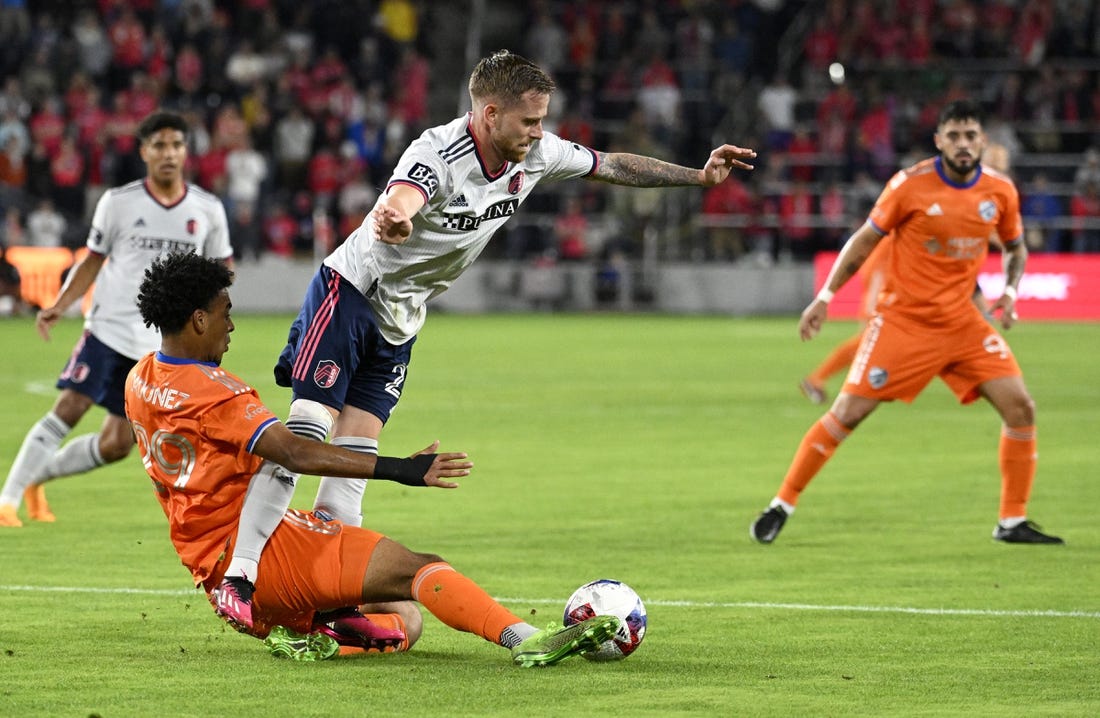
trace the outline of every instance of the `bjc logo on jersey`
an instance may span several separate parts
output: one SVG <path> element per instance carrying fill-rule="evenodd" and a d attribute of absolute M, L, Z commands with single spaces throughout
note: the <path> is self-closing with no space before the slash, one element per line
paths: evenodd
<path fill-rule="evenodd" d="M 421 163 L 416 163 L 408 170 L 408 175 L 409 179 L 421 186 L 426 190 L 429 195 L 433 195 L 438 187 L 439 181 L 434 171 L 429 167 Z"/>
<path fill-rule="evenodd" d="M 194 235 L 197 227 L 197 223 L 195 219 L 188 219 L 186 223 L 186 230 L 189 235 Z"/>
<path fill-rule="evenodd" d="M 509 194 L 514 195 L 518 194 L 523 188 L 525 176 L 523 172 L 521 171 L 513 175 L 509 181 L 508 188 Z"/>
<path fill-rule="evenodd" d="M 332 387 L 335 383 L 341 371 L 339 366 L 333 360 L 322 360 L 318 364 L 313 376 L 315 382 L 320 388 L 327 389 Z"/>

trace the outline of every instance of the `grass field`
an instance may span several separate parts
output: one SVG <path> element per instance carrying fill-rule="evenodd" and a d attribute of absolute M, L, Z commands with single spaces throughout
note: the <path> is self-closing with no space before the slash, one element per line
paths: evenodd
<path fill-rule="evenodd" d="M 276 661 L 254 640 L 226 630 L 196 591 L 168 543 L 166 525 L 135 455 L 119 464 L 47 485 L 57 524 L 0 530 L 0 716 L 291 716 L 496 715 L 1087 716 L 1100 714 L 1100 542 L 1098 462 L 1100 325 L 1023 323 L 1008 334 L 1038 405 L 1041 457 L 1031 516 L 1068 542 L 1064 547 L 1006 546 L 989 539 L 996 517 L 998 419 L 986 404 L 961 408 L 938 382 L 913 405 L 884 406 L 845 445 L 810 488 L 778 542 L 766 547 L 749 540 L 748 524 L 772 496 L 802 433 L 821 412 L 798 394 L 795 381 L 855 325 L 837 322 L 810 344 L 798 342 L 795 320 L 620 316 L 435 316 L 419 339 L 404 399 L 382 438 L 386 454 L 412 453 L 439 437 L 445 449 L 468 450 L 477 467 L 457 492 L 417 490 L 380 482 L 367 489 L 366 523 L 419 550 L 438 552 L 521 615 L 538 624 L 557 618 L 572 588 L 595 577 L 619 578 L 636 588 L 649 608 L 649 634 L 636 654 L 620 664 L 593 664 L 577 659 L 543 671 L 514 668 L 503 650 L 427 618 L 424 636 L 411 653 L 305 665 Z M 80 326 L 67 320 L 49 345 L 39 341 L 29 320 L 0 321 L 0 476 L 5 476 L 25 432 L 54 401 L 52 384 Z M 270 368 L 290 318 L 242 316 L 225 366 L 253 382 L 277 413 L 285 413 L 289 395 L 273 385 Z M 308 507 L 315 482 L 303 478 L 296 502 Z M 103 415 L 96 410 L 80 428 L 92 431 Z"/>

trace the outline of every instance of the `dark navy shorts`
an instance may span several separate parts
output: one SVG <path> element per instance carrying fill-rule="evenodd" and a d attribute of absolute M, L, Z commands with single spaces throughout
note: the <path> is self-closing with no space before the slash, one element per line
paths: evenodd
<path fill-rule="evenodd" d="M 357 289 L 331 268 L 322 265 L 311 281 L 301 308 L 290 329 L 287 344 L 280 356 L 274 371 L 277 385 L 292 387 L 294 399 L 313 400 L 338 410 L 349 405 L 368 412 L 386 422 L 401 395 L 415 338 L 396 346 L 387 342 L 380 332 L 368 301 Z"/>
<path fill-rule="evenodd" d="M 70 389 L 85 395 L 114 415 L 125 417 L 124 401 L 125 383 L 128 374 L 136 361 L 117 352 L 104 344 L 86 330 L 75 347 L 56 384 L 57 389 Z"/>

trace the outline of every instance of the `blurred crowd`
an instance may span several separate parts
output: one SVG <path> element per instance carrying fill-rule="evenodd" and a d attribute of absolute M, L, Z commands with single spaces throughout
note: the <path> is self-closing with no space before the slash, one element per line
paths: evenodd
<path fill-rule="evenodd" d="M 545 0 L 531 5 L 526 51 L 555 72 L 568 99 L 557 131 L 579 140 L 626 150 L 634 147 L 679 161 L 698 161 L 715 143 L 727 141 L 759 149 L 757 168 L 705 193 L 694 210 L 703 214 L 702 230 L 678 249 L 681 258 L 733 260 L 751 253 L 766 263 L 782 256 L 805 260 L 821 249 L 834 249 L 862 222 L 883 184 L 895 171 L 935 152 L 932 140 L 938 110 L 960 96 L 980 100 L 988 110 L 989 162 L 1014 176 L 1020 189 L 1033 251 L 1100 251 L 1100 185 L 1097 181 L 1100 137 L 1100 5 L 1088 0 L 826 0 L 822 2 L 751 2 L 747 0 L 684 0 L 680 2 L 597 3 Z"/>
<path fill-rule="evenodd" d="M 95 2 L 34 2 L 6 0 L 0 4 L 0 193 L 4 243 L 75 247 L 82 244 L 95 202 L 105 189 L 143 176 L 145 170 L 135 150 L 134 132 L 141 119 L 157 107 L 180 111 L 190 122 L 188 178 L 224 199 L 238 257 L 246 260 L 266 251 L 279 254 L 310 253 L 319 221 L 335 236 L 359 225 L 395 157 L 427 121 L 429 65 L 420 33 L 425 4 L 406 0 L 290 2 L 283 0 L 99 0 Z"/>
<path fill-rule="evenodd" d="M 885 179 L 904 164 L 929 154 L 936 113 L 944 102 L 962 95 L 980 98 L 991 112 L 987 127 L 1020 187 L 1035 250 L 1100 251 L 1100 151 L 1100 22 L 1100 7 L 1087 0 L 613 0 L 537 0 L 521 6 L 487 0 L 489 14 L 506 7 L 517 22 L 492 43 L 524 53 L 551 71 L 561 87 L 548 124 L 553 131 L 598 149 L 633 151 L 700 166 L 713 145 L 726 141 L 759 149 L 758 169 L 688 200 L 705 220 L 677 250 L 686 258 L 733 261 L 745 256 L 802 258 L 836 246 L 863 217 Z M 322 228 L 336 241 L 360 223 L 405 145 L 427 126 L 450 118 L 429 116 L 431 92 L 454 99 L 466 74 L 451 72 L 442 87 L 434 50 L 441 33 L 456 31 L 437 3 L 415 0 L 89 0 L 83 2 L 4 0 L 0 4 L 0 239 L 6 245 L 81 246 L 95 202 L 104 189 L 143 175 L 132 137 L 138 121 L 157 106 L 180 111 L 192 124 L 189 177 L 224 198 L 238 258 L 311 253 Z M 570 187 L 534 196 L 524 210 L 543 220 L 517 224 L 497 253 L 565 261 L 638 253 L 647 222 L 660 212 L 660 193 L 627 197 L 596 183 L 566 183 Z M 600 237 L 592 230 L 603 216 L 614 218 L 615 231 Z"/>

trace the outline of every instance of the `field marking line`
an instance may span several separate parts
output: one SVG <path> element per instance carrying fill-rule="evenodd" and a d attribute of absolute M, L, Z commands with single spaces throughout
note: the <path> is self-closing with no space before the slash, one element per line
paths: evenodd
<path fill-rule="evenodd" d="M 896 606 L 835 605 L 765 602 L 718 602 L 645 599 L 646 606 L 697 608 L 750 609 L 903 614 L 917 615 L 1039 618 L 1077 618 L 1100 619 L 1100 611 L 1067 610 L 1019 610 L 995 609 L 927 608 Z M 27 585 L 0 585 L 0 592 L 25 592 L 185 596 L 204 597 L 197 590 L 89 587 L 34 586 Z M 541 598 L 497 597 L 498 602 L 504 603 L 564 605 L 564 599 Z"/>

